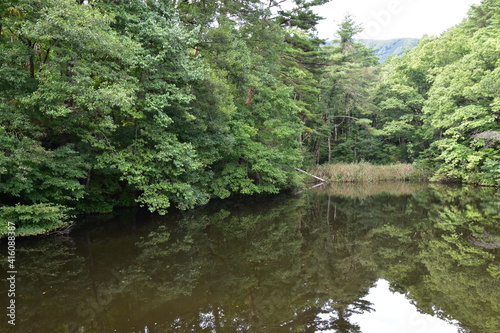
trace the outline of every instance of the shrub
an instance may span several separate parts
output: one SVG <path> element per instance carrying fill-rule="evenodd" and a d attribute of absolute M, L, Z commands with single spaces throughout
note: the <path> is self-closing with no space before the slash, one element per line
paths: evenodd
<path fill-rule="evenodd" d="M 69 210 L 66 206 L 41 203 L 42 204 L 24 205 L 19 205 L 0 208 L 0 237 L 4 237 L 6 235 L 8 222 L 13 222 L 16 226 L 16 235 L 21 236 L 25 236 L 41 234 L 68 226 L 70 215 L 68 214 Z"/>

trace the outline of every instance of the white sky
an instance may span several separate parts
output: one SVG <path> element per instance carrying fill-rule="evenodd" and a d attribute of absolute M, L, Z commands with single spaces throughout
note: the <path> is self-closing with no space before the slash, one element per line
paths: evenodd
<path fill-rule="evenodd" d="M 332 0 L 331 2 L 315 9 L 317 13 L 325 18 L 317 27 L 319 37 L 330 40 L 335 39 L 335 32 L 346 14 L 351 14 L 357 23 L 362 24 L 365 30 L 362 34 L 355 37 L 359 38 L 378 39 L 406 38 L 407 37 L 420 38 L 424 35 L 431 35 L 438 36 L 446 30 L 458 24 L 465 18 L 471 4 L 480 4 L 482 0 Z"/>

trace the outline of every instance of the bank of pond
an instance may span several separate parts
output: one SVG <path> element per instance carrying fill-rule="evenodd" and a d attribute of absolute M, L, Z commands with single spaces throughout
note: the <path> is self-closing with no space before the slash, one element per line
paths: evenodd
<path fill-rule="evenodd" d="M 369 184 L 365 183 L 334 184 L 295 194 L 214 202 L 198 209 L 159 216 L 140 210 L 120 210 L 112 217 L 99 216 L 80 218 L 69 233 L 18 239 L 16 257 L 18 277 L 16 283 L 17 324 L 11 331 L 4 319 L 5 332 L 216 332 L 374 332 L 374 328 L 386 332 L 500 332 L 500 191 L 494 188 L 385 182 Z M 2 250 L 2 266 L 8 261 Z M 7 294 L 3 283 L 0 293 Z"/>

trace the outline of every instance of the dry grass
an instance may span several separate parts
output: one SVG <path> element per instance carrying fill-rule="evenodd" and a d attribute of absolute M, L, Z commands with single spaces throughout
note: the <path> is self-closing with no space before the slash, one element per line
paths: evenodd
<path fill-rule="evenodd" d="M 373 165 L 369 163 L 363 162 L 361 163 L 345 164 L 347 163 L 327 164 L 321 165 L 316 167 L 312 170 L 312 174 L 325 179 L 331 182 L 369 182 L 392 181 L 421 181 L 427 179 L 426 175 L 421 171 L 411 164 Z"/>

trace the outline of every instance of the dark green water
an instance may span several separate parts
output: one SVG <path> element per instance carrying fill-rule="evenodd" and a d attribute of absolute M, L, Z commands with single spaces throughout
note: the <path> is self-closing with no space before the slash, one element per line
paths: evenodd
<path fill-rule="evenodd" d="M 112 220 L 82 221 L 69 235 L 17 240 L 16 327 L 9 327 L 5 309 L 0 326 L 0 332 L 273 332 L 395 332 L 402 333 L 463 332 L 500 333 L 500 191 L 486 188 L 416 187 L 393 183 L 379 186 L 320 189 L 294 196 L 282 195 L 259 200 L 227 201 L 185 213 L 176 213 L 161 217 L 127 211 Z M 6 309 L 7 284 L 5 278 L 1 288 L 2 308 Z M 6 243 L 2 239 L 2 263 L 6 262 Z"/>

